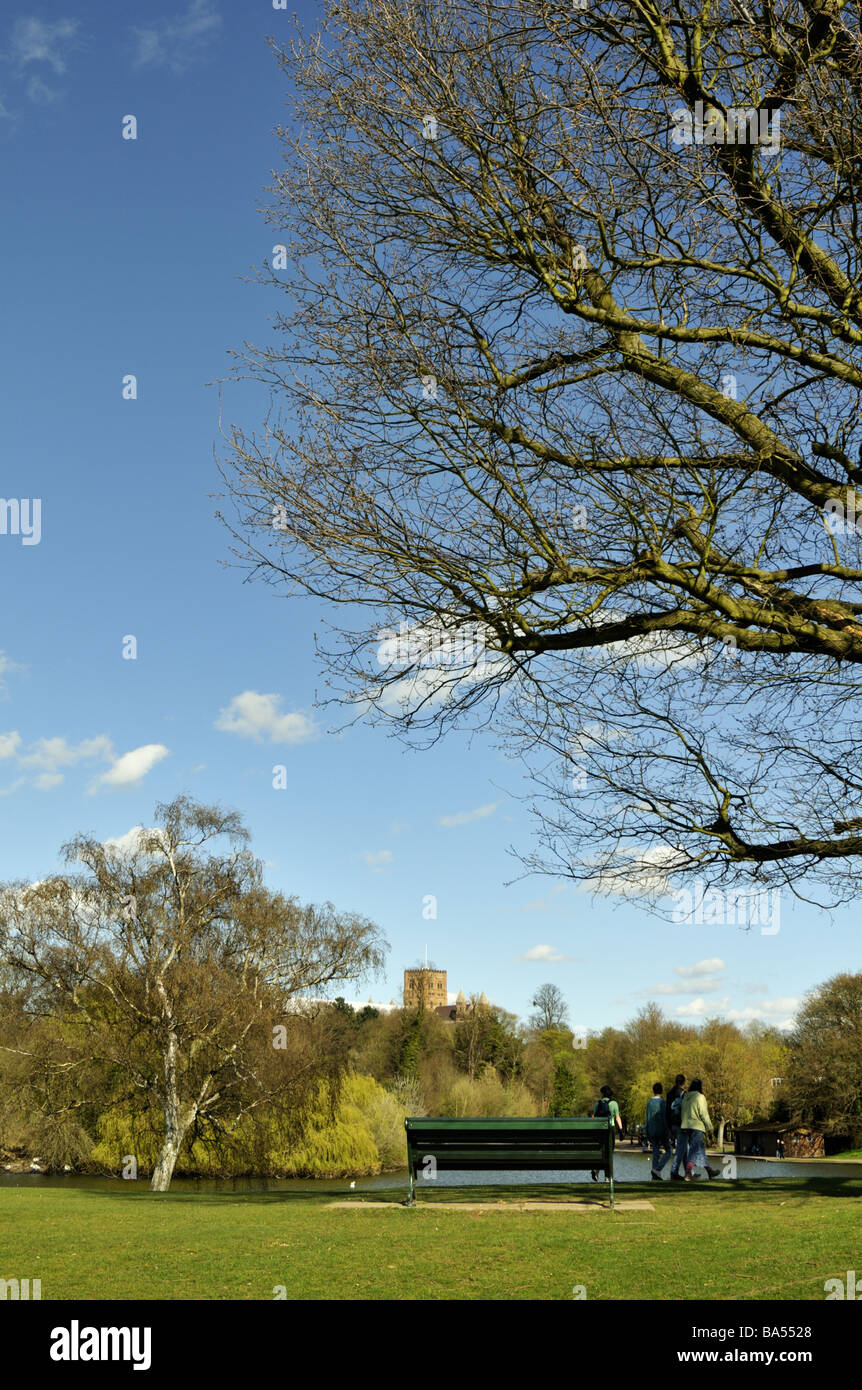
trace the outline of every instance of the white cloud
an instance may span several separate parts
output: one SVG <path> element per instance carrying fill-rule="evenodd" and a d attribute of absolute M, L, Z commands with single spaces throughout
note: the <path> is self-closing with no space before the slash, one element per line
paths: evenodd
<path fill-rule="evenodd" d="M 113 744 L 111 739 L 104 735 L 99 735 L 75 745 L 70 744 L 65 737 L 42 738 L 33 743 L 27 753 L 19 756 L 19 761 L 22 767 L 41 769 L 46 772 L 53 773 L 60 767 L 69 766 L 81 761 L 97 758 L 110 759 L 113 755 Z"/>
<path fill-rule="evenodd" d="M 464 811 L 448 816 L 440 817 L 438 823 L 445 827 L 454 827 L 470 823 L 477 820 L 483 819 L 493 814 L 499 806 L 499 801 L 481 806 L 470 811 Z"/>
<path fill-rule="evenodd" d="M 393 862 L 393 855 L 391 850 L 382 850 L 375 852 L 364 851 L 361 856 L 367 865 L 375 872 L 380 872 L 387 865 Z"/>
<path fill-rule="evenodd" d="M 747 1006 L 742 1009 L 729 1010 L 727 1017 L 731 1022 L 738 1022 L 762 1021 L 771 1023 L 784 1031 L 793 1027 L 800 1000 L 796 997 L 785 997 L 771 1000 L 764 1000 L 760 1007 Z"/>
<path fill-rule="evenodd" d="M 222 709 L 215 723 L 216 728 L 261 742 L 266 738 L 272 743 L 298 743 L 305 742 L 315 737 L 317 731 L 314 722 L 302 712 L 282 713 L 280 709 L 282 697 L 276 694 L 263 694 L 249 690 L 234 697 L 226 708 Z"/>
<path fill-rule="evenodd" d="M 49 790 L 56 786 L 61 784 L 64 780 L 63 774 L 52 772 L 43 772 L 35 780 L 35 785 L 37 789 L 44 790 Z"/>
<path fill-rule="evenodd" d="M 454 692 L 453 675 L 433 668 L 427 669 L 423 668 L 411 675 L 380 689 L 377 702 L 382 709 L 403 711 L 410 709 L 429 708 L 449 700 Z"/>
<path fill-rule="evenodd" d="M 16 21 L 13 26 L 10 44 L 10 51 L 13 61 L 21 68 L 32 62 L 46 62 L 59 75 L 66 70 L 66 56 L 73 43 L 79 24 L 77 20 L 65 19 L 47 22 L 37 18 L 24 18 Z"/>
<path fill-rule="evenodd" d="M 797 1010 L 800 1004 L 800 999 L 797 997 L 785 997 L 764 1002 L 762 1006 L 764 1013 L 773 1014 Z"/>
<path fill-rule="evenodd" d="M 134 28 L 137 44 L 135 66 L 140 67 L 153 65 L 167 68 L 175 73 L 181 73 L 192 63 L 203 56 L 221 28 L 222 19 L 211 0 L 193 0 L 185 11 L 176 20 L 165 21 L 147 28 Z"/>
<path fill-rule="evenodd" d="M 114 851 L 121 856 L 131 855 L 136 851 L 141 834 L 144 833 L 144 827 L 140 824 L 133 827 L 123 835 L 105 840 L 102 844 L 105 849 Z"/>
<path fill-rule="evenodd" d="M 690 994 L 696 991 L 702 994 L 714 992 L 726 985 L 726 981 L 717 974 L 725 969 L 725 962 L 720 958 L 714 957 L 705 959 L 691 966 L 675 966 L 674 973 L 681 978 L 674 983 L 655 985 L 648 989 L 640 991 L 641 994 L 668 996 Z"/>
<path fill-rule="evenodd" d="M 754 1021 L 762 1021 L 771 1023 L 785 1032 L 793 1027 L 795 1012 L 799 1005 L 799 998 L 787 997 L 764 1001 L 760 1007 L 747 1006 L 741 1009 L 728 1008 L 730 1001 L 728 997 L 718 1001 L 707 1001 L 701 996 L 686 1005 L 681 1006 L 675 1010 L 675 1017 L 700 1017 L 720 1014 L 730 1022 L 743 1023 Z"/>
<path fill-rule="evenodd" d="M 0 735 L 0 759 L 6 758 L 17 754 L 17 751 L 21 744 L 21 735 L 16 731 L 11 731 Z"/>
<path fill-rule="evenodd" d="M 111 765 L 89 788 L 91 792 L 102 786 L 123 786 L 136 783 L 159 761 L 168 755 L 169 750 L 162 744 L 144 745 L 121 756 L 116 756 L 113 741 L 106 735 L 98 735 L 73 745 L 65 736 L 43 737 L 30 744 L 23 753 L 20 734 L 15 730 L 0 735 L 0 759 L 14 757 L 20 769 L 32 775 L 31 785 L 40 790 L 50 790 L 64 783 L 64 769 L 86 761 L 100 761 Z M 7 794 L 30 781 L 25 775 L 3 790 Z"/>
<path fill-rule="evenodd" d="M 706 656 L 692 639 L 677 633 L 659 631 L 607 644 L 602 646 L 583 649 L 583 655 L 588 659 L 606 664 L 611 656 L 616 656 L 621 663 L 631 662 L 644 669 L 677 666 L 689 667 L 703 664 Z M 607 608 L 600 611 L 591 627 L 598 627 L 627 620 L 631 615 L 625 611 Z M 715 655 L 716 643 L 706 654 L 707 658 Z"/>
<path fill-rule="evenodd" d="M 642 851 L 630 850 L 620 851 L 614 858 L 597 868 L 595 876 L 579 884 L 579 891 L 599 893 L 607 895 L 665 897 L 672 892 L 671 873 L 678 872 L 691 863 L 685 852 L 663 844 L 656 844 Z"/>
<path fill-rule="evenodd" d="M 141 838 L 156 836 L 161 843 L 165 843 L 164 835 L 159 827 L 145 827 L 139 824 L 132 827 L 124 834 L 117 837 L 110 838 L 102 842 L 104 848 L 115 853 L 120 858 L 131 858 L 142 849 Z"/>
<path fill-rule="evenodd" d="M 555 963 L 582 960 L 578 957 L 567 956 L 557 948 L 548 944 L 539 944 L 527 950 L 519 959 L 526 961 L 531 961 L 549 963 Z"/>
<path fill-rule="evenodd" d="M 712 993 L 726 986 L 727 982 L 723 977 L 706 977 L 700 977 L 694 982 L 677 981 L 671 984 L 665 984 L 654 986 L 650 989 L 641 991 L 642 994 L 666 996 L 692 994 L 696 990 L 701 993 Z"/>
<path fill-rule="evenodd" d="M 674 973 L 684 979 L 689 979 L 701 975 L 711 975 L 726 968 L 723 959 L 717 957 L 705 959 L 691 966 L 674 966 Z"/>
<path fill-rule="evenodd" d="M 708 1002 L 699 996 L 688 1004 L 678 1007 L 675 1011 L 676 1017 L 684 1017 L 712 1015 L 718 1012 L 723 1012 L 729 1004 L 729 997 L 716 1001 Z"/>
<path fill-rule="evenodd" d="M 17 672 L 27 669 L 20 664 L 13 661 L 6 656 L 4 652 L 0 651 L 0 695 L 5 694 L 6 688 L 5 676 Z M 0 116 L 10 114 L 0 104 Z"/>
<path fill-rule="evenodd" d="M 141 780 L 156 764 L 169 755 L 169 749 L 162 744 L 147 744 L 130 751 L 116 759 L 110 769 L 100 776 L 91 787 L 91 791 L 103 786 L 108 787 L 119 787 L 133 785 Z"/>
<path fill-rule="evenodd" d="M 409 709 L 428 708 L 447 701 L 466 686 L 489 680 L 505 668 L 508 660 L 492 650 L 490 643 L 491 629 L 481 623 L 456 624 L 436 618 L 427 624 L 402 622 L 397 629 L 384 629 L 378 634 L 377 661 L 388 675 L 401 668 L 408 671 L 404 678 L 356 697 L 367 702 L 375 701 L 383 709 L 405 711 Z"/>

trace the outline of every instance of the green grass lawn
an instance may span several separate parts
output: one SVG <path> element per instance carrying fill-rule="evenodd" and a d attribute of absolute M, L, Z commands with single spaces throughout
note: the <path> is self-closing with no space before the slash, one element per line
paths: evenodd
<path fill-rule="evenodd" d="M 417 1209 L 400 1208 L 403 1190 L 373 1193 L 374 1199 L 391 1199 L 392 1210 L 354 1210 L 327 1210 L 326 1203 L 346 1195 L 322 1183 L 320 1193 L 152 1194 L 141 1186 L 124 1192 L 0 1187 L 0 1278 L 42 1278 L 42 1299 L 273 1299 L 275 1286 L 284 1285 L 289 1299 L 571 1299 L 573 1286 L 584 1285 L 588 1300 L 662 1299 L 754 1299 L 823 1300 L 825 1279 L 860 1268 L 862 1250 L 862 1180 L 759 1180 L 705 1184 L 618 1184 L 618 1199 L 649 1198 L 655 1211 L 560 1213 L 440 1209 L 439 1201 L 499 1199 L 501 1190 L 473 1188 L 421 1196 Z M 549 1194 L 519 1187 L 511 1198 Z M 590 1185 L 582 1194 L 595 1200 L 598 1191 Z"/>

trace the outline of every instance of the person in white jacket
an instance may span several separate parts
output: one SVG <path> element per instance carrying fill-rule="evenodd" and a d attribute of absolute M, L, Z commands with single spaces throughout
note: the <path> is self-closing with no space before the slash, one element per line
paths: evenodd
<path fill-rule="evenodd" d="M 681 1130 L 687 1144 L 685 1180 L 692 1180 L 695 1176 L 694 1169 L 698 1166 L 704 1167 L 710 1179 L 719 1176 L 719 1170 L 710 1168 L 705 1147 L 706 1136 L 712 1139 L 713 1128 L 706 1102 L 702 1092 L 702 1082 L 698 1077 L 691 1081 L 688 1091 L 683 1095 L 681 1117 Z"/>

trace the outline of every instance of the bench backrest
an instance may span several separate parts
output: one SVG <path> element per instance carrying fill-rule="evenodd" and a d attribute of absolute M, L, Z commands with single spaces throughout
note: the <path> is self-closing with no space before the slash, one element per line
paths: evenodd
<path fill-rule="evenodd" d="M 480 1170 L 581 1169 L 612 1165 L 612 1120 L 608 1118 L 554 1117 L 448 1118 L 406 1117 L 405 1122 L 408 1150 L 408 1165 L 414 1177 L 428 1156 L 434 1158 L 437 1170 Z"/>

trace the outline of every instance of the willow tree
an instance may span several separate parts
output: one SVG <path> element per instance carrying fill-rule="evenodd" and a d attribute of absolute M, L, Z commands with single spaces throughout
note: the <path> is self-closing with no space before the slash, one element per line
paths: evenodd
<path fill-rule="evenodd" d="M 156 825 L 124 841 L 102 843 L 81 835 L 64 847 L 66 861 L 83 866 L 81 872 L 55 875 L 35 884 L 12 883 L 0 889 L 0 963 L 27 987 L 26 1011 L 32 1026 L 20 1026 L 11 1052 L 40 1075 L 55 1066 L 64 1084 L 55 1084 L 60 1112 L 66 1116 L 75 1087 L 92 1108 L 99 1092 L 92 1073 L 101 1071 L 102 1105 L 132 1103 L 161 1122 L 161 1146 L 152 1176 L 152 1190 L 167 1191 L 183 1141 L 190 1135 L 221 1136 L 274 1108 L 307 1105 L 320 1075 L 321 1060 L 290 1044 L 289 1034 L 297 1000 L 331 984 L 359 978 L 382 965 L 382 937 L 373 922 L 332 908 L 305 906 L 265 887 L 239 815 L 181 797 L 156 808 Z M 44 1042 L 45 1023 L 51 1021 L 62 1044 L 52 1061 Z M 40 1105 L 45 1119 L 50 1100 L 46 1093 Z"/>
<path fill-rule="evenodd" d="M 235 505 L 236 554 L 272 582 L 329 601 L 333 635 L 320 648 L 335 699 L 423 738 L 458 720 L 484 721 L 530 762 L 540 838 L 527 863 L 577 877 L 666 888 L 676 875 L 820 887 L 835 902 L 855 891 L 862 840 L 857 689 L 862 640 L 857 482 L 862 479 L 860 221 L 862 52 L 858 6 L 834 0 L 547 3 L 542 0 L 337 0 L 318 33 L 275 51 L 291 86 L 292 119 L 279 132 L 284 152 L 266 200 L 275 253 L 261 272 L 286 299 L 269 346 L 245 348 L 240 368 L 271 388 L 271 407 L 262 430 L 230 429 L 223 469 Z"/>

